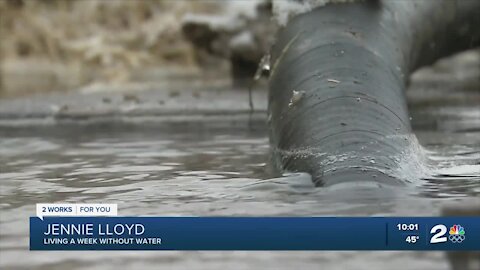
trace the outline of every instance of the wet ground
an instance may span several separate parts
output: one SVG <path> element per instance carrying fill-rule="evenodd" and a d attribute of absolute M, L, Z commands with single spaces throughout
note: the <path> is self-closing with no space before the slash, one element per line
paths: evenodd
<path fill-rule="evenodd" d="M 235 102 L 224 104 L 217 100 L 229 100 L 230 91 L 201 92 L 207 99 L 205 104 L 190 90 L 157 99 L 166 100 L 163 104 L 154 99 L 154 90 L 140 92 L 135 97 L 116 94 L 106 103 L 102 93 L 83 96 L 83 100 L 54 96 L 0 102 L 0 269 L 292 269 L 384 269 L 387 263 L 389 269 L 419 269 L 450 269 L 445 254 L 438 252 L 28 252 L 28 217 L 34 215 L 36 202 L 89 202 L 118 203 L 120 215 L 191 216 L 361 216 L 369 215 L 388 216 L 438 215 L 445 206 L 480 206 L 480 93 L 478 81 L 480 57 L 461 58 L 441 64 L 415 75 L 409 93 L 412 121 L 417 136 L 427 154 L 431 174 L 395 191 L 392 197 L 350 196 L 329 196 L 331 190 L 312 187 L 308 175 L 301 174 L 272 179 L 267 166 L 269 148 L 264 114 L 265 94 L 257 90 L 257 112 L 249 118 L 246 92 L 234 92 Z M 167 113 L 169 109 L 159 110 L 155 106 L 174 106 L 183 98 L 198 101 L 189 113 Z M 205 112 L 209 101 L 215 100 L 221 110 Z M 412 168 L 404 168 L 405 175 L 410 175 Z M 112 107 L 98 114 L 98 108 Z M 122 111 L 123 105 L 133 109 Z M 26 106 L 33 103 L 38 107 Z"/>

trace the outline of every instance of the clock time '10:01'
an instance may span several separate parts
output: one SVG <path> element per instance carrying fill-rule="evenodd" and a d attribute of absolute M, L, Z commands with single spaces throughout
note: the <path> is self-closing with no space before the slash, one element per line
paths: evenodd
<path fill-rule="evenodd" d="M 410 224 L 400 223 L 402 224 L 397 224 L 397 226 L 398 230 L 403 231 L 412 231 L 419 230 L 419 225 L 417 224 Z"/>

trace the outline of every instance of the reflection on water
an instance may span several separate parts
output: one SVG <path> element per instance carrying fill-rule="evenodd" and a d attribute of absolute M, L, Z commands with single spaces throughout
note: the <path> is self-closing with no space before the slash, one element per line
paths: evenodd
<path fill-rule="evenodd" d="M 8 127 L 0 128 L 0 208 L 2 213 L 0 223 L 0 265 L 2 269 L 123 269 L 155 269 L 159 267 L 180 268 L 225 269 L 225 263 L 233 263 L 235 268 L 300 267 L 312 268 L 321 265 L 329 269 L 384 269 L 383 265 L 388 262 L 392 269 L 403 269 L 403 261 L 414 259 L 419 269 L 449 269 L 442 253 L 386 252 L 253 252 L 81 252 L 49 252 L 47 257 L 44 252 L 28 253 L 28 217 L 33 215 L 35 202 L 89 202 L 118 203 L 121 215 L 208 216 L 216 215 L 231 216 L 313 216 L 338 215 L 438 215 L 442 207 L 454 203 L 474 204 L 480 193 L 480 137 L 478 132 L 465 132 L 442 135 L 447 142 L 456 141 L 462 144 L 444 144 L 435 131 L 420 131 L 418 135 L 428 154 L 431 165 L 436 168 L 435 175 L 419 180 L 421 184 L 377 192 L 360 187 L 355 189 L 313 188 L 309 174 L 292 174 L 275 178 L 267 173 L 268 140 L 263 122 L 256 123 L 249 129 L 234 123 L 211 126 L 208 122 L 177 124 L 168 123 L 91 125 L 62 125 L 54 127 Z M 27 256 L 28 260 L 18 259 Z"/>

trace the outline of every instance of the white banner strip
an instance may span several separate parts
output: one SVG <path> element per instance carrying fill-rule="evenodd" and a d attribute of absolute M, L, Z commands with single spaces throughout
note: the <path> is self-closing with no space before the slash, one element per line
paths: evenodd
<path fill-rule="evenodd" d="M 36 214 L 39 218 L 43 220 L 43 217 L 48 216 L 64 217 L 69 216 L 117 216 L 118 214 L 117 204 L 59 204 L 49 204 L 41 203 L 36 205 Z"/>

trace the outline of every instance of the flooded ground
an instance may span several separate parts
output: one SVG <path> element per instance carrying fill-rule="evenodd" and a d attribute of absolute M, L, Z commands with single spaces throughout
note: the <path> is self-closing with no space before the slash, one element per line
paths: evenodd
<path fill-rule="evenodd" d="M 431 175 L 395 191 L 395 196 L 382 197 L 362 196 L 329 196 L 331 190 L 312 187 L 308 175 L 300 174 L 264 181 L 273 177 L 268 171 L 267 165 L 269 148 L 265 119 L 256 119 L 249 123 L 247 117 L 234 120 L 218 118 L 214 121 L 157 121 L 122 123 L 116 121 L 80 124 L 73 122 L 56 125 L 0 125 L 0 269 L 251 269 L 355 269 L 384 270 L 387 263 L 389 269 L 412 269 L 433 270 L 450 269 L 445 253 L 436 252 L 128 252 L 28 252 L 28 217 L 35 214 L 35 203 L 56 202 L 118 203 L 120 215 L 145 216 L 402 216 L 438 215 L 445 206 L 471 206 L 480 204 L 480 118 L 478 85 L 466 86 L 475 77 L 462 78 L 452 81 L 435 94 L 429 94 L 442 77 L 441 72 L 427 73 L 422 76 L 433 78 L 414 81 L 410 95 L 412 120 L 418 138 L 428 154 L 430 167 L 434 168 Z M 411 168 L 404 168 L 407 175 Z M 465 83 L 458 86 L 460 79 Z"/>
<path fill-rule="evenodd" d="M 227 122 L 224 126 L 205 123 L 173 124 L 158 124 L 153 127 L 133 126 L 66 126 L 53 128 L 31 128 L 1 129 L 0 152 L 1 172 L 0 176 L 1 218 L 0 263 L 3 269 L 121 269 L 156 269 L 162 266 L 169 269 L 187 269 L 261 268 L 322 267 L 330 269 L 383 269 L 382 265 L 388 261 L 391 269 L 402 269 L 404 260 L 414 260 L 418 267 L 413 269 L 449 269 L 442 253 L 383 252 L 148 252 L 28 252 L 28 217 L 33 215 L 35 202 L 103 202 L 118 203 L 121 215 L 212 216 L 303 216 L 348 215 L 438 215 L 443 206 L 455 204 L 472 205 L 480 193 L 479 157 L 480 131 L 445 134 L 433 131 L 420 132 L 419 137 L 438 166 L 440 175 L 423 180 L 421 186 L 399 190 L 403 195 L 392 200 L 363 198 L 356 200 L 328 196 L 324 190 L 311 188 L 308 176 L 302 175 L 267 183 L 260 181 L 272 177 L 265 171 L 269 146 L 263 122 L 255 123 L 253 130 Z"/>

